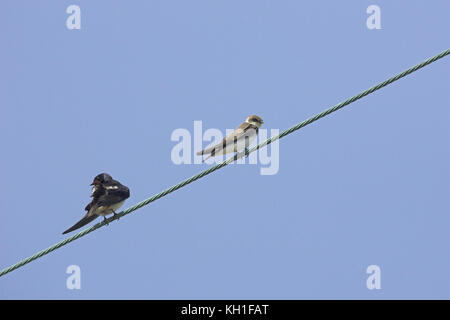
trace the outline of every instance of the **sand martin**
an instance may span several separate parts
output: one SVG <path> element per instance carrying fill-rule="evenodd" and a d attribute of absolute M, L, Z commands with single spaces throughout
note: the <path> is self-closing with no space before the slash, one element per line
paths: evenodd
<path fill-rule="evenodd" d="M 197 153 L 197 155 L 209 155 L 203 162 L 211 157 L 224 154 L 240 152 L 247 150 L 252 141 L 256 138 L 259 128 L 263 124 L 263 120 L 259 116 L 255 115 L 249 115 L 246 119 L 242 124 L 231 133 L 227 136 L 219 143 L 214 146 L 205 149 Z"/>
<path fill-rule="evenodd" d="M 65 234 L 82 227 L 102 215 L 106 219 L 106 215 L 113 213 L 116 214 L 116 210 L 122 206 L 124 202 L 130 195 L 129 188 L 123 185 L 119 182 L 115 180 L 107 173 L 103 173 L 96 176 L 91 184 L 93 187 L 91 195 L 92 201 L 87 205 L 85 209 L 87 212 L 83 218 L 74 225 L 62 233 Z"/>

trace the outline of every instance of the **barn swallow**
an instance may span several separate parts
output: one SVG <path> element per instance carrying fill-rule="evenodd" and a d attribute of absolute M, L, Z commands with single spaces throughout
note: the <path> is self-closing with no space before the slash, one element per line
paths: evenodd
<path fill-rule="evenodd" d="M 252 141 L 257 137 L 258 131 L 260 127 L 264 122 L 259 116 L 255 115 L 249 115 L 243 123 L 227 136 L 219 143 L 214 146 L 205 149 L 197 153 L 197 155 L 209 155 L 203 162 L 211 157 L 224 154 L 240 152 L 244 150 L 248 150 L 248 147 Z"/>
<path fill-rule="evenodd" d="M 97 218 L 102 215 L 106 221 L 105 216 L 112 213 L 116 216 L 116 211 L 121 207 L 126 199 L 129 198 L 130 194 L 129 188 L 123 185 L 119 182 L 115 180 L 107 173 L 102 173 L 95 177 L 91 185 L 93 186 L 91 196 L 94 199 L 87 205 L 85 209 L 87 212 L 83 218 L 70 228 L 62 233 L 65 234 L 80 228 Z"/>

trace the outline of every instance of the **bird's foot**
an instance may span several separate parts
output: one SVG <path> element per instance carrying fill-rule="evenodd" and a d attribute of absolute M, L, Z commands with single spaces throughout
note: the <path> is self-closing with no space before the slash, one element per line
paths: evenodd
<path fill-rule="evenodd" d="M 104 215 L 104 221 L 106 225 L 109 225 L 109 222 L 108 222 L 106 217 Z"/>
<path fill-rule="evenodd" d="M 113 212 L 113 216 L 116 217 L 117 215 L 117 220 L 121 219 L 120 218 L 120 217 L 114 210 Z"/>
<path fill-rule="evenodd" d="M 245 148 L 244 153 L 246 157 L 247 159 L 249 155 L 249 148 Z"/>

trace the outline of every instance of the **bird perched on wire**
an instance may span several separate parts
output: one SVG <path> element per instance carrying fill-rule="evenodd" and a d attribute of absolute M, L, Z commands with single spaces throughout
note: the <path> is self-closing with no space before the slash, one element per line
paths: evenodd
<path fill-rule="evenodd" d="M 65 234 L 80 228 L 97 218 L 102 215 L 106 221 L 105 216 L 112 213 L 116 215 L 116 211 L 121 207 L 127 198 L 129 198 L 130 194 L 129 188 L 123 185 L 119 182 L 115 180 L 107 173 L 101 173 L 95 177 L 91 184 L 93 187 L 91 195 L 92 201 L 87 205 L 85 209 L 87 212 L 83 218 L 70 228 L 62 233 Z"/>
<path fill-rule="evenodd" d="M 252 141 L 256 138 L 259 129 L 264 122 L 263 122 L 262 118 L 256 115 L 249 115 L 243 123 L 227 136 L 219 143 L 211 147 L 209 147 L 201 151 L 197 152 L 197 155 L 209 155 L 203 162 L 210 158 L 214 156 L 245 151 L 247 152 L 248 148 Z"/>

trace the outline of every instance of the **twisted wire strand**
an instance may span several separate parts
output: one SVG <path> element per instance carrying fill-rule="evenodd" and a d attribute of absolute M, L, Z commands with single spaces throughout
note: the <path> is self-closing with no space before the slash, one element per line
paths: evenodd
<path fill-rule="evenodd" d="M 450 48 L 378 84 L 338 104 L 288 129 L 277 135 L 272 137 L 252 148 L 244 152 L 239 153 L 234 156 L 229 158 L 223 162 L 199 173 L 145 200 L 140 202 L 133 206 L 126 209 L 114 216 L 92 226 L 45 249 L 11 266 L 0 271 L 0 277 L 37 259 L 63 246 L 92 232 L 109 223 L 133 212 L 191 183 L 208 175 L 245 156 L 247 156 L 251 153 L 308 125 L 368 95 L 408 75 L 446 56 L 450 54 Z"/>

